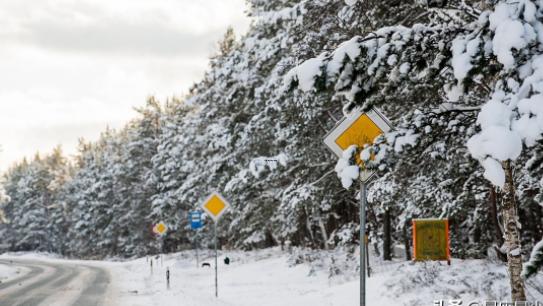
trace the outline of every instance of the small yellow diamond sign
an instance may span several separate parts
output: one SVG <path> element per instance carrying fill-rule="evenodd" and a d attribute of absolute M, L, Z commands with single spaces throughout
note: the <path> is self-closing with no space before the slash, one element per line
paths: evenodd
<path fill-rule="evenodd" d="M 221 195 L 217 193 L 213 193 L 205 200 L 201 206 L 204 211 L 212 218 L 217 221 L 228 208 L 229 204 Z"/>
<path fill-rule="evenodd" d="M 158 234 L 160 235 L 164 235 L 167 231 L 167 226 L 162 222 L 160 222 L 160 223 L 154 226 L 153 231 Z"/>

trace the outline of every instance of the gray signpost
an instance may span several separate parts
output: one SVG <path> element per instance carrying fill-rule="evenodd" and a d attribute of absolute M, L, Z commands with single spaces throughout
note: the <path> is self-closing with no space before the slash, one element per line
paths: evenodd
<path fill-rule="evenodd" d="M 366 225 L 366 187 L 366 182 L 361 181 L 360 196 L 360 210 L 359 208 L 360 215 L 360 252 L 361 256 L 360 261 L 360 297 L 361 305 L 364 306 L 366 293 L 365 294 L 366 284 L 366 249 L 365 245 Z"/>
<path fill-rule="evenodd" d="M 217 229 L 217 225 L 218 219 L 214 224 L 214 241 L 215 261 L 215 296 L 218 297 L 218 256 Z"/>

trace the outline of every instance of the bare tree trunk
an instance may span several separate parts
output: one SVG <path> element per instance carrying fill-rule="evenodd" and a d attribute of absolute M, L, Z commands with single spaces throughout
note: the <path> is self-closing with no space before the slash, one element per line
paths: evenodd
<path fill-rule="evenodd" d="M 494 231 L 495 248 L 498 257 L 501 261 L 506 262 L 507 258 L 506 254 L 502 253 L 500 247 L 504 244 L 503 232 L 499 223 L 498 214 L 496 189 L 493 185 L 490 189 L 489 204 L 489 208 L 490 218 L 493 225 Z"/>
<path fill-rule="evenodd" d="M 505 230 L 505 243 L 507 251 L 507 258 L 511 289 L 511 294 L 513 302 L 522 301 L 526 301 L 524 282 L 521 276 L 522 270 L 522 264 L 520 234 L 518 223 L 518 215 L 515 200 L 515 189 L 512 171 L 511 162 L 508 160 L 501 163 L 505 173 L 505 183 L 502 201 L 502 207 Z"/>
<path fill-rule="evenodd" d="M 403 237 L 405 250 L 406 260 L 410 261 L 411 259 L 411 255 L 410 242 L 409 237 L 407 232 L 408 228 L 408 224 L 410 223 L 410 220 L 409 220 L 405 222 L 402 228 L 402 235 Z"/>
<path fill-rule="evenodd" d="M 384 229 L 383 250 L 383 259 L 386 260 L 391 260 L 391 216 L 390 211 L 389 209 L 385 209 L 384 218 Z"/>
<path fill-rule="evenodd" d="M 324 249 L 329 249 L 328 242 L 329 239 L 328 234 L 326 230 L 326 227 L 322 219 L 322 216 L 319 216 L 318 221 L 319 226 L 321 233 L 322 236 Z"/>

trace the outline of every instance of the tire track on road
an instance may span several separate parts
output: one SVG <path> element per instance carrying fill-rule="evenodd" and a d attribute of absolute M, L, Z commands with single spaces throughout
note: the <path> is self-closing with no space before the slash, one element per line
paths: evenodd
<path fill-rule="evenodd" d="M 44 263 L 40 262 L 31 262 L 13 261 L 16 263 L 25 266 L 41 265 L 53 269 L 53 271 L 51 275 L 43 278 L 35 282 L 33 282 L 14 291 L 9 293 L 1 298 L 1 303 L 0 305 L 4 306 L 34 306 L 29 302 L 26 301 L 33 301 L 37 298 L 33 296 L 29 299 L 22 301 L 21 302 L 21 298 L 27 297 L 32 294 L 33 291 L 37 291 L 41 288 L 46 287 L 50 284 L 62 278 L 69 270 L 61 266 L 57 266 Z M 39 298 L 44 298 L 40 294 Z"/>
<path fill-rule="evenodd" d="M 110 279 L 110 273 L 105 269 L 94 266 L 76 264 L 56 263 L 51 262 L 12 260 L 14 261 L 0 261 L 0 265 L 9 262 L 14 265 L 30 269 L 28 273 L 23 276 L 0 285 L 0 289 L 4 288 L 8 288 L 3 292 L 0 290 L 0 306 L 36 306 L 40 305 L 47 306 L 52 304 L 57 305 L 88 306 L 103 306 L 106 301 L 107 293 L 109 289 Z M 18 284 L 21 287 L 13 287 Z"/>
<path fill-rule="evenodd" d="M 0 283 L 0 292 L 1 294 L 2 290 L 21 283 L 26 281 L 27 280 L 32 279 L 44 273 L 45 269 L 41 267 L 37 266 L 23 264 L 17 263 L 18 262 L 0 260 L 0 264 L 12 266 L 10 265 L 14 265 L 20 267 L 24 267 L 30 269 L 30 271 L 22 276 L 6 282 L 2 283 Z"/>
<path fill-rule="evenodd" d="M 73 306 L 100 306 L 102 305 L 108 289 L 110 281 L 110 277 L 109 273 L 105 270 L 101 268 L 89 266 L 84 267 L 93 271 L 95 276 L 93 280 L 89 284 L 83 291 L 78 299 L 73 304 Z"/>
<path fill-rule="evenodd" d="M 35 293 L 31 295 L 31 297 L 19 303 L 20 306 L 32 306 L 40 304 L 44 300 L 48 297 L 65 289 L 66 285 L 68 284 L 80 274 L 75 266 L 66 266 L 62 268 L 62 276 L 54 279 L 51 283 L 47 282 L 42 287 L 36 288 Z"/>

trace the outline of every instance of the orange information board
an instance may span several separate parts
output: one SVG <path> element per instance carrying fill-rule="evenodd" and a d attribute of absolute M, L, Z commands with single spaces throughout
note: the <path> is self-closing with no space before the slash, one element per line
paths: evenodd
<path fill-rule="evenodd" d="M 450 247 L 449 224 L 448 219 L 415 219 L 412 221 L 413 225 L 413 251 L 414 253 L 413 257 L 415 261 L 442 260 L 447 260 L 450 264 Z"/>

